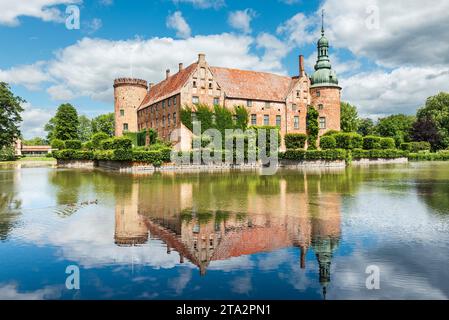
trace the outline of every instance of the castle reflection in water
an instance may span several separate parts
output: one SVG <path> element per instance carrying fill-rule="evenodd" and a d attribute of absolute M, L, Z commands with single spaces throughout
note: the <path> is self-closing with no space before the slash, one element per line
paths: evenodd
<path fill-rule="evenodd" d="M 188 179 L 184 182 L 174 181 L 178 177 L 173 173 L 173 184 L 166 175 L 161 183 L 147 183 L 141 178 L 135 179 L 128 192 L 116 196 L 115 219 L 115 243 L 119 246 L 136 246 L 147 242 L 149 237 L 162 240 L 167 245 L 167 255 L 173 250 L 179 253 L 182 264 L 186 259 L 197 266 L 201 275 L 205 276 L 211 261 L 224 260 L 239 256 L 272 251 L 284 248 L 297 247 L 300 252 L 299 268 L 306 269 L 306 254 L 308 250 L 313 250 L 319 266 L 319 279 L 324 295 L 331 280 L 330 268 L 333 253 L 338 247 L 341 234 L 341 195 L 335 190 L 326 190 L 326 182 L 317 175 L 309 176 L 305 173 L 302 179 L 273 179 L 260 177 L 252 182 L 250 176 L 235 177 L 238 192 L 229 189 L 229 181 L 221 184 L 219 175 L 214 182 Z M 246 186 L 246 193 L 241 190 L 242 185 Z M 240 185 L 238 179 L 244 179 Z M 221 201 L 224 196 L 227 201 Z"/>

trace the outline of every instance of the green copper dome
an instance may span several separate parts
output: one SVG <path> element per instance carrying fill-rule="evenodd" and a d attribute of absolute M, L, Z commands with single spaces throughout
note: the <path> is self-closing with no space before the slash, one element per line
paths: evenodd
<path fill-rule="evenodd" d="M 317 62 L 314 68 L 315 70 L 311 77 L 311 88 L 317 87 L 326 86 L 334 86 L 340 88 L 338 85 L 338 79 L 336 73 L 332 68 L 329 58 L 328 54 L 329 50 L 329 43 L 328 39 L 324 36 L 324 25 L 321 31 L 322 35 L 317 44 L 318 53 L 318 57 Z"/>

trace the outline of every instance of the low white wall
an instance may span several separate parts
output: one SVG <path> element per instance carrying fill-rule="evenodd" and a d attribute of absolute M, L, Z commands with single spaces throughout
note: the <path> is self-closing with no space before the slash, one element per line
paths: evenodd
<path fill-rule="evenodd" d="M 354 166 L 360 165 L 364 165 L 383 164 L 399 164 L 408 163 L 408 158 L 404 157 L 401 158 L 389 159 L 378 158 L 380 159 L 369 159 L 365 158 L 352 160 L 351 166 L 352 165 L 356 165 Z"/>
<path fill-rule="evenodd" d="M 57 160 L 57 167 L 64 168 L 82 168 L 93 169 L 95 166 L 95 161 L 91 160 Z"/>

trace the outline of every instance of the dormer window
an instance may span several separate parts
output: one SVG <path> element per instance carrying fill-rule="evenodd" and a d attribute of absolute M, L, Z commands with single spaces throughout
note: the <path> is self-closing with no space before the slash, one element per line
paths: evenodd
<path fill-rule="evenodd" d="M 197 82 L 195 81 L 193 81 L 193 88 L 197 88 Z"/>

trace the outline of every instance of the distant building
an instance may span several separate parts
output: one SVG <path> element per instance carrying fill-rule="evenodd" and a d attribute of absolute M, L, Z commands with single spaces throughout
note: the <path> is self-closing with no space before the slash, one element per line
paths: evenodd
<path fill-rule="evenodd" d="M 23 145 L 21 151 L 22 156 L 33 157 L 45 156 L 50 153 L 52 152 L 52 150 L 51 146 L 27 146 Z"/>
<path fill-rule="evenodd" d="M 328 130 L 340 130 L 340 91 L 337 76 L 331 65 L 329 58 L 329 42 L 322 27 L 321 36 L 317 44 L 318 56 L 314 72 L 310 77 L 305 73 L 303 56 L 299 56 L 299 74 L 292 77 L 263 72 L 250 71 L 210 66 L 207 62 L 204 54 L 199 54 L 197 61 L 185 68 L 181 62 L 177 73 L 173 74 L 167 69 L 165 79 L 157 84 L 147 84 L 146 80 L 124 78 L 116 79 L 114 83 L 116 136 L 120 136 L 126 131 L 134 132 L 150 128 L 155 129 L 161 138 L 169 140 L 174 129 L 181 129 L 180 139 L 173 142 L 182 150 L 190 149 L 191 133 L 180 122 L 180 110 L 184 105 L 195 106 L 196 104 L 219 105 L 232 109 L 236 106 L 245 106 L 248 111 L 250 125 L 262 125 L 279 126 L 282 137 L 287 133 L 306 133 L 306 116 L 308 105 L 314 106 L 319 113 L 320 136 Z"/>

